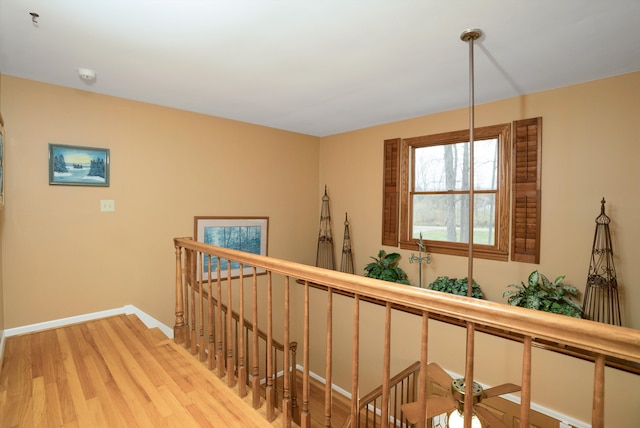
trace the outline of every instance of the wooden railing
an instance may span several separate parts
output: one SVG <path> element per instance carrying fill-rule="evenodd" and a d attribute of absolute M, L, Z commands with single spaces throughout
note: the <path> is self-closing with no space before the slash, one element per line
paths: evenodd
<path fill-rule="evenodd" d="M 387 424 L 404 427 L 409 425 L 407 419 L 402 415 L 401 406 L 404 404 L 413 402 L 417 400 L 418 377 L 420 368 L 420 361 L 414 363 L 394 376 L 390 379 L 387 388 L 389 397 L 388 402 L 389 411 Z M 383 389 L 383 385 L 381 385 L 359 399 L 359 423 L 367 427 L 380 427 L 384 426 L 382 418 L 383 398 L 386 392 Z"/>
<path fill-rule="evenodd" d="M 293 421 L 291 400 L 292 380 L 286 375 L 283 380 L 282 406 L 276 405 L 274 386 L 276 373 L 270 352 L 262 367 L 258 351 L 258 324 L 265 331 L 267 343 L 273 343 L 276 337 L 281 337 L 284 350 L 290 347 L 293 331 L 299 332 L 298 348 L 302 355 L 302 396 L 299 424 L 303 427 L 311 427 L 311 416 L 309 412 L 309 362 L 311 341 L 323 341 L 326 353 L 325 380 L 331 386 L 333 373 L 333 294 L 352 296 L 353 307 L 348 314 L 352 317 L 351 402 L 351 426 L 359 426 L 360 402 L 360 309 L 362 301 L 374 301 L 385 306 L 385 328 L 382 334 L 383 347 L 379 352 L 383 356 L 381 401 L 379 405 L 382 421 L 391 421 L 394 417 L 390 412 L 391 324 L 392 310 L 403 310 L 421 317 L 420 364 L 417 399 L 422 408 L 426 410 L 426 399 L 429 319 L 435 317 L 454 319 L 466 325 L 467 337 L 466 373 L 473 373 L 475 328 L 491 329 L 523 339 L 520 424 L 528 427 L 531 395 L 531 350 L 539 342 L 558 344 L 582 355 L 590 355 L 594 362 L 594 384 L 592 402 L 592 427 L 604 427 L 604 367 L 609 359 L 640 364 L 640 331 L 485 301 L 392 284 L 365 277 L 203 244 L 187 238 L 176 238 L 176 317 L 174 332 L 176 342 L 185 344 L 203 361 L 210 360 L 209 366 L 232 387 L 238 384 L 238 395 L 245 396 L 248 392 L 242 387 L 250 371 L 254 408 L 264 407 L 266 418 L 274 421 L 280 406 L 283 426 L 288 427 Z M 237 308 L 239 319 L 250 319 L 253 327 L 250 340 L 251 356 L 247 352 L 242 334 L 237 347 L 233 345 L 232 321 L 228 321 L 223 333 L 222 310 L 216 311 L 218 322 L 213 322 L 212 298 L 205 300 L 198 287 L 212 291 L 219 306 L 224 301 Z M 313 287 L 326 289 L 327 324 L 325 337 L 310 337 L 310 291 Z M 292 287 L 299 287 L 302 295 L 300 328 L 292 329 Z M 237 278 L 220 270 L 222 261 L 235 262 L 250 270 L 250 275 L 244 275 L 242 268 Z M 331 427 L 331 388 L 326 388 L 324 415 L 319 417 L 325 427 Z M 217 330 L 216 338 L 228 337 L 225 349 L 222 340 L 211 341 L 211 335 L 205 336 L 205 329 Z M 214 259 L 219 261 L 217 273 L 202 269 Z M 283 354 L 283 367 L 293 366 L 288 352 Z M 260 398 L 261 381 L 266 390 L 264 402 Z M 274 324 L 274 306 L 281 320 Z M 274 283 L 282 293 L 274 298 Z M 427 424 L 423 418 L 416 426 L 423 427 Z M 245 288 L 250 289 L 251 297 L 245 297 Z M 264 278 L 257 274 L 264 270 Z"/>
<path fill-rule="evenodd" d="M 189 320 L 190 329 L 187 335 L 178 341 L 186 347 L 212 370 L 216 370 L 219 377 L 225 376 L 229 367 L 233 368 L 232 376 L 228 376 L 228 383 L 230 387 L 235 385 L 234 377 L 239 383 L 238 388 L 242 395 L 246 394 L 246 386 L 250 386 L 256 379 L 255 385 L 261 385 L 255 399 L 259 403 L 260 396 L 266 394 L 266 369 L 261 374 L 259 367 L 269 367 L 269 372 L 276 376 L 289 377 L 291 386 L 289 406 L 291 415 L 299 415 L 295 377 L 297 342 L 291 341 L 288 345 L 286 354 L 284 345 L 271 337 L 254 323 L 243 316 L 242 312 L 237 312 L 229 309 L 222 296 L 221 284 L 225 273 L 217 271 L 219 280 L 202 280 L 202 271 L 198 272 L 206 255 L 200 252 L 200 260 L 194 258 L 194 254 L 185 252 L 184 265 L 182 269 L 181 291 L 183 298 L 183 317 Z M 247 376 L 246 361 L 253 349 L 258 350 L 258 355 L 263 364 L 254 364 L 259 369 Z M 279 409 L 284 392 L 274 383 L 270 389 L 275 407 Z M 212 277 L 211 272 L 207 272 L 208 278 Z"/>

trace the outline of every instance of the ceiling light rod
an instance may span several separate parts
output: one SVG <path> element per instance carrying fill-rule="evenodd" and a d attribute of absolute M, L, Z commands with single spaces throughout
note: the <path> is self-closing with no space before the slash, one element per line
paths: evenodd
<path fill-rule="evenodd" d="M 479 29 L 467 29 L 460 36 L 461 40 L 469 43 L 469 160 L 469 197 L 468 242 L 468 273 L 467 277 L 468 285 L 468 296 L 471 297 L 473 278 L 474 205 L 475 192 L 474 175 L 474 103 L 474 41 L 480 38 L 484 33 Z M 475 326 L 472 322 L 467 324 L 465 375 L 465 397 L 472 397 L 473 382 L 474 344 L 474 338 Z M 472 400 L 464 399 L 464 428 L 471 428 L 472 424 L 473 408 L 473 404 Z"/>
<path fill-rule="evenodd" d="M 479 29 L 466 29 L 460 36 L 461 40 L 469 43 L 469 146 L 469 189 L 470 193 L 469 200 L 468 248 L 468 261 L 469 265 L 468 278 L 468 296 L 471 297 L 473 273 L 473 255 L 474 197 L 474 142 L 474 107 L 475 103 L 474 96 L 474 41 L 480 38 L 484 33 Z"/>

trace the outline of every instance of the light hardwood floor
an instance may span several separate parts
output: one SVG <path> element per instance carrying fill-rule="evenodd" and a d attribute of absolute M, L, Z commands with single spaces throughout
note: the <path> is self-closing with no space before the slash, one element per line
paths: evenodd
<path fill-rule="evenodd" d="M 149 330 L 134 316 L 122 315 L 56 329 L 7 338 L 0 378 L 0 427 L 251 427 L 268 427 L 283 426 L 280 418 L 271 423 L 266 421 L 260 410 L 254 410 L 250 404 L 251 397 L 241 398 L 181 347 L 176 345 L 157 331 Z"/>

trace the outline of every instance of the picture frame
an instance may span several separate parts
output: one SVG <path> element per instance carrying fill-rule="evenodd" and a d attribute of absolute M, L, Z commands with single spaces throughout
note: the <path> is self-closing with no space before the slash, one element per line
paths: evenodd
<path fill-rule="evenodd" d="M 265 256 L 268 254 L 268 217 L 230 217 L 208 216 L 194 216 L 194 236 L 197 242 L 248 252 Z M 208 257 L 203 257 L 203 266 L 199 269 L 198 278 L 205 281 L 209 279 Z M 217 279 L 218 258 L 211 258 L 211 279 Z M 236 262 L 232 262 L 230 274 L 232 278 L 240 277 L 240 265 Z M 221 260 L 220 265 L 222 278 L 227 278 L 227 260 Z M 243 267 L 243 276 L 253 275 L 253 267 Z M 258 267 L 257 274 L 264 274 L 265 270 Z"/>
<path fill-rule="evenodd" d="M 59 144 L 49 143 L 49 185 L 97 186 L 110 187 L 110 149 L 93 147 L 65 145 Z"/>

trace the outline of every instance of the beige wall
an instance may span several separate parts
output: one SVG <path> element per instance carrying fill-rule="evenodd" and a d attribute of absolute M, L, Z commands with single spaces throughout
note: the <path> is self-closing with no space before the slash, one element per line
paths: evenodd
<path fill-rule="evenodd" d="M 542 171 L 542 228 L 540 264 L 475 260 L 474 277 L 481 285 L 488 299 L 500 302 L 507 285 L 525 280 L 531 271 L 537 269 L 551 278 L 566 274 L 566 282 L 584 290 L 595 228 L 594 218 L 600 213 L 600 200 L 605 196 L 607 212 L 612 219 L 611 228 L 618 279 L 621 286 L 623 318 L 626 325 L 636 329 L 640 328 L 640 286 L 640 266 L 637 262 L 637 242 L 640 235 L 640 200 L 637 196 L 640 182 L 640 128 L 636 125 L 640 114 L 640 72 L 476 106 L 476 126 L 490 125 L 539 116 L 543 116 Z M 328 186 L 334 218 L 341 219 L 348 211 L 356 272 L 361 274 L 364 266 L 380 248 L 402 253 L 401 265 L 407 272 L 413 284 L 418 283 L 418 266 L 408 262 L 411 252 L 381 245 L 382 161 L 384 139 L 410 137 L 468 128 L 468 110 L 461 109 L 322 138 L 320 148 L 320 182 Z M 537 403 L 583 421 L 590 420 L 593 366 L 547 352 L 534 353 L 533 400 Z M 520 383 L 520 345 L 498 344 L 490 338 L 480 337 L 476 347 L 476 380 L 493 385 L 504 382 Z M 361 392 L 381 384 L 382 339 L 384 309 L 365 304 L 361 310 L 361 368 Z M 640 416 L 636 397 L 623 392 L 640 388 L 640 378 L 607 369 L 607 426 L 624 426 L 630 411 L 636 419 Z M 431 321 L 429 358 L 458 373 L 464 373 L 464 333 Z M 416 317 L 394 313 L 392 324 L 394 350 L 392 374 L 419 359 L 420 320 Z M 333 322 L 341 328 L 334 333 L 335 354 L 343 357 L 335 368 L 339 385 L 348 390 L 351 350 L 351 303 L 340 301 L 336 305 L 344 308 L 343 317 Z M 467 277 L 467 258 L 432 254 L 432 262 L 426 269 L 425 286 L 440 275 Z M 312 315 L 320 332 L 326 319 L 319 304 Z M 320 346 L 312 352 L 312 363 L 322 366 L 324 344 L 313 344 Z M 335 235 L 342 237 L 341 222 L 335 226 Z M 571 393 L 561 386 L 567 380 Z"/>
<path fill-rule="evenodd" d="M 542 216 L 541 261 L 539 265 L 523 263 L 476 260 L 474 264 L 474 277 L 481 285 L 489 300 L 500 302 L 507 285 L 525 280 L 531 271 L 537 269 L 552 279 L 560 275 L 566 275 L 566 282 L 584 290 L 595 228 L 595 218 L 600 214 L 600 200 L 605 196 L 607 213 L 612 219 L 611 228 L 617 273 L 622 295 L 624 325 L 640 329 L 640 313 L 633 309 L 640 306 L 640 264 L 636 263 L 637 240 L 640 236 L 640 200 L 637 196 L 640 183 L 640 128 L 637 123 L 640 112 L 640 72 L 477 106 L 475 115 L 477 127 L 539 116 L 543 117 L 542 170 Z M 342 219 L 348 211 L 356 271 L 361 274 L 364 266 L 381 247 L 382 155 L 383 140 L 396 137 L 411 137 L 468 128 L 468 111 L 464 109 L 389 124 L 323 138 L 320 147 L 320 183 L 327 183 L 334 218 Z M 426 269 L 425 287 L 439 275 L 466 277 L 467 273 L 467 258 L 432 254 L 432 262 Z M 400 264 L 407 272 L 413 284 L 418 283 L 418 266 L 409 263 L 410 251 L 399 251 L 403 256 Z M 342 222 L 335 226 L 337 236 L 342 236 Z M 386 251 L 398 250 L 392 247 L 384 247 Z"/>
<path fill-rule="evenodd" d="M 4 206 L 0 206 L 0 343 L 4 335 L 4 303 L 3 280 L 3 254 L 2 249 L 4 222 Z M 2 111 L 2 83 L 3 77 L 0 72 L 0 116 Z M 1 348 L 0 352 L 2 352 Z"/>
<path fill-rule="evenodd" d="M 318 138 L 25 80 L 5 75 L 2 80 L 2 106 L 6 126 L 7 200 L 3 218 L 4 292 L 4 315 L 5 329 L 133 304 L 169 326 L 173 326 L 175 262 L 172 238 L 193 235 L 193 217 L 197 215 L 239 216 L 270 216 L 269 255 L 305 263 L 314 262 L 319 202 L 317 195 L 318 171 Z M 48 185 L 48 146 L 49 142 L 111 148 L 111 186 L 106 188 Z M 115 213 L 100 213 L 100 199 L 115 199 Z"/>

